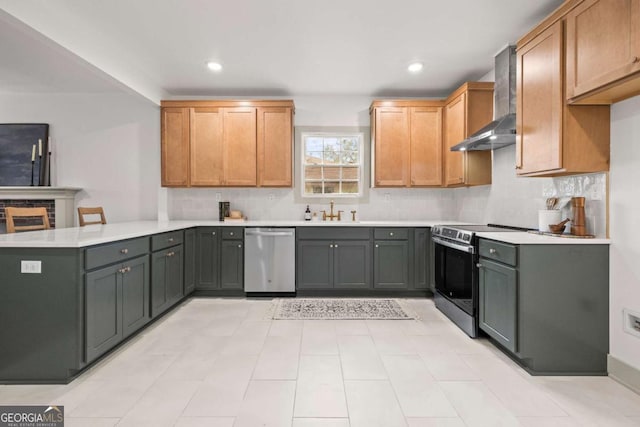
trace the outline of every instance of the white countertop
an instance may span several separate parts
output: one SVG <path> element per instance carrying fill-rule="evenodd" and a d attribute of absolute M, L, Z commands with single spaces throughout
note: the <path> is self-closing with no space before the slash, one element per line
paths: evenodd
<path fill-rule="evenodd" d="M 115 223 L 103 225 L 92 225 L 81 227 L 65 228 L 0 235 L 0 248 L 15 247 L 30 248 L 79 248 L 177 230 L 200 226 L 278 227 L 430 227 L 441 224 L 457 225 L 464 224 L 460 222 L 437 220 L 377 221 L 364 221 L 354 222 L 348 221 L 332 222 L 289 220 L 276 220 L 233 222 L 207 221 L 201 220 L 190 220 L 188 221 L 146 221 Z M 600 238 L 588 239 L 565 238 L 539 235 L 523 232 L 478 232 L 479 237 L 491 239 L 514 244 L 610 244 L 610 240 Z"/>
<path fill-rule="evenodd" d="M 485 238 L 513 244 L 596 244 L 609 244 L 611 243 L 610 239 L 602 238 L 580 238 L 560 237 L 523 232 L 479 232 L 475 234 L 481 238 Z"/>
<path fill-rule="evenodd" d="M 78 248 L 182 229 L 199 226 L 229 226 L 252 227 L 320 227 L 328 226 L 337 227 L 429 227 L 439 224 L 462 224 L 458 222 L 437 220 L 380 221 L 361 221 L 357 222 L 345 221 L 329 221 L 325 222 L 319 221 L 273 220 L 260 221 L 228 222 L 195 220 L 187 221 L 146 221 L 115 223 L 103 225 L 92 225 L 81 227 L 65 228 L 8 234 L 0 234 L 0 247 L 19 247 L 26 248 L 30 247 L 49 248 Z"/>

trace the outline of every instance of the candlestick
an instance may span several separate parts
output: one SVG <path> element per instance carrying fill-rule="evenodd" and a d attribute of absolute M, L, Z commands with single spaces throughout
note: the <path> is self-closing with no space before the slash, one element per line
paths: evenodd
<path fill-rule="evenodd" d="M 34 170 L 35 160 L 32 160 L 31 163 L 31 186 L 34 186 Z M 32 157 L 35 158 L 35 144 L 34 144 Z"/>
<path fill-rule="evenodd" d="M 32 147 L 32 152 L 31 161 L 34 162 L 35 160 L 36 145 L 34 143 Z"/>
<path fill-rule="evenodd" d="M 41 158 L 42 154 L 42 139 L 39 139 L 38 142 L 38 154 Z"/>

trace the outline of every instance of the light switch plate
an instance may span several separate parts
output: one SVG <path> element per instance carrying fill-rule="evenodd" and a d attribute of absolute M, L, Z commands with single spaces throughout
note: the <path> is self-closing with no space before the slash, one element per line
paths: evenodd
<path fill-rule="evenodd" d="M 41 274 L 41 270 L 42 262 L 38 260 L 22 260 L 21 263 L 21 273 L 40 274 Z"/>
<path fill-rule="evenodd" d="M 630 334 L 635 336 L 640 337 L 640 313 L 633 311 L 629 309 L 623 309 L 623 313 L 624 331 Z"/>

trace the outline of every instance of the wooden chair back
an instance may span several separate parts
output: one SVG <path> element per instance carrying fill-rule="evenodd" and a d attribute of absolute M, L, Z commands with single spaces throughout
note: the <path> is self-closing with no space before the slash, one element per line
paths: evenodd
<path fill-rule="evenodd" d="M 106 224 L 106 220 L 103 208 L 101 207 L 78 207 L 79 225 L 82 226 L 94 224 Z M 89 221 L 84 218 L 87 215 L 99 215 L 101 219 L 97 220 L 91 220 Z"/>
<path fill-rule="evenodd" d="M 46 208 L 42 207 L 29 208 L 5 207 L 6 225 L 6 229 L 7 233 L 14 233 L 18 231 L 22 231 L 41 230 L 50 229 L 50 225 L 47 213 Z M 41 224 L 29 225 L 15 225 L 15 219 L 22 219 L 25 218 L 41 218 Z"/>

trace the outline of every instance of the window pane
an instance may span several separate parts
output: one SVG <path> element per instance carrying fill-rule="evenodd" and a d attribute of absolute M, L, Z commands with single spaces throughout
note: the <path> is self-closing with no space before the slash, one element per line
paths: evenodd
<path fill-rule="evenodd" d="M 340 167 L 336 166 L 332 167 L 328 167 L 324 167 L 324 178 L 326 179 L 335 180 L 339 180 L 340 178 Z"/>
<path fill-rule="evenodd" d="M 305 182 L 305 193 L 308 194 L 322 194 L 322 186 L 323 186 L 322 182 L 318 182 L 312 183 L 307 182 L 306 184 Z"/>
<path fill-rule="evenodd" d="M 359 168 L 357 167 L 344 167 L 346 168 L 342 168 L 342 179 L 349 180 L 355 180 L 359 178 Z"/>
<path fill-rule="evenodd" d="M 324 185 L 324 193 L 327 194 L 339 193 L 340 189 L 340 183 L 337 181 L 332 181 L 330 182 L 325 182 Z"/>
<path fill-rule="evenodd" d="M 319 152 L 323 151 L 324 147 L 323 146 L 323 138 L 321 137 L 317 137 L 309 136 L 305 138 L 305 151 L 306 153 L 315 152 Z"/>
<path fill-rule="evenodd" d="M 306 166 L 305 169 L 305 180 L 321 180 L 322 178 L 322 167 L 320 166 Z"/>
<path fill-rule="evenodd" d="M 359 183 L 355 182 L 343 182 L 342 185 L 342 192 L 347 194 L 358 193 L 359 191 Z"/>
<path fill-rule="evenodd" d="M 349 138 L 342 138 L 341 141 L 341 149 L 344 151 L 358 151 L 359 147 L 359 139 L 356 137 L 351 137 Z"/>
<path fill-rule="evenodd" d="M 345 151 L 341 153 L 342 157 L 342 163 L 345 164 L 358 164 L 359 162 L 359 153 L 356 151 Z"/>
<path fill-rule="evenodd" d="M 327 164 L 338 164 L 340 161 L 340 153 L 336 151 L 331 151 L 331 149 L 330 148 L 326 148 L 324 152 L 324 163 Z"/>
<path fill-rule="evenodd" d="M 308 152 L 305 159 L 305 163 L 310 164 L 322 164 L 323 162 L 323 153 L 321 152 Z"/>

